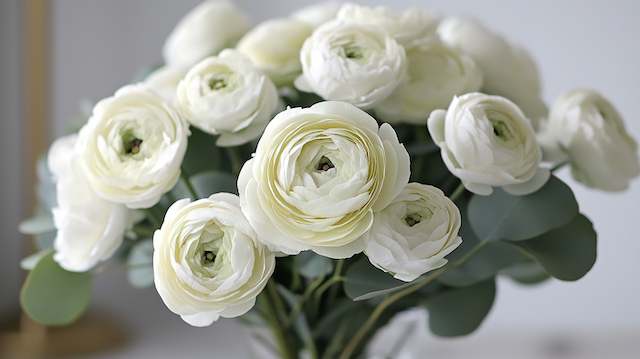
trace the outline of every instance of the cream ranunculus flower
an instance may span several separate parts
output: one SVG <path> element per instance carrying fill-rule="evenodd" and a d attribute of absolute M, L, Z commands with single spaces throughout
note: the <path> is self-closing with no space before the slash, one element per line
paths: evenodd
<path fill-rule="evenodd" d="M 156 204 L 164 193 L 170 190 L 176 183 L 180 175 L 180 168 L 187 146 L 189 133 L 188 125 L 172 106 L 145 85 L 131 85 L 118 90 L 114 96 L 101 101 L 94 107 L 92 116 L 80 132 L 79 141 L 80 160 L 92 188 L 98 195 L 106 200 L 127 205 L 130 208 L 148 208 Z"/>
<path fill-rule="evenodd" d="M 306 22 L 315 28 L 334 19 L 342 5 L 341 3 L 337 2 L 328 1 L 305 7 L 294 12 L 291 17 L 298 20 Z"/>
<path fill-rule="evenodd" d="M 291 85 L 300 74 L 302 70 L 300 62 L 300 51 L 304 42 L 311 34 L 313 30 L 312 26 L 305 22 L 299 20 L 282 18 L 265 21 L 254 28 L 243 37 L 238 44 L 237 50 L 250 58 L 254 65 L 266 73 L 277 86 Z"/>
<path fill-rule="evenodd" d="M 401 123 L 401 122 L 424 125 L 428 116 L 434 109 L 446 109 L 454 96 L 476 91 L 480 89 L 482 82 L 482 73 L 473 60 L 461 52 L 438 42 L 430 42 L 407 49 L 408 71 L 408 80 L 397 88 L 390 96 L 375 107 L 376 114 L 382 119 L 390 123 Z"/>
<path fill-rule="evenodd" d="M 620 191 L 628 188 L 630 180 L 640 175 L 640 167 L 637 142 L 626 131 L 622 118 L 610 102 L 600 94 L 592 90 L 578 89 L 569 92 L 560 97 L 553 106 L 548 121 L 544 123 L 540 138 L 546 159 L 557 161 L 569 159 L 574 178 L 587 186 L 607 191 Z"/>
<path fill-rule="evenodd" d="M 406 75 L 406 61 L 404 48 L 381 29 L 374 26 L 359 24 L 351 24 L 339 21 L 332 21 L 317 28 L 311 37 L 306 40 L 300 55 L 303 73 L 296 81 L 295 86 L 302 91 L 314 92 L 325 99 L 348 102 L 362 108 L 371 108 L 391 94 L 396 87 L 403 81 Z"/>
<path fill-rule="evenodd" d="M 257 147 L 255 157 L 246 163 L 239 176 L 238 185 L 243 211 L 258 234 L 258 239 L 275 251 L 292 254 L 305 250 L 312 250 L 321 255 L 333 258 L 346 258 L 364 250 L 364 239 L 373 222 L 374 212 L 385 208 L 407 184 L 409 176 L 409 156 L 390 125 L 384 124 L 379 128 L 375 119 L 352 105 L 339 102 L 321 102 L 309 108 L 294 108 L 281 112 L 268 125 Z"/>
<path fill-rule="evenodd" d="M 187 73 L 187 69 L 165 66 L 164 66 L 154 71 L 145 79 L 144 83 L 171 104 L 175 104 L 177 95 L 177 88 L 179 83 Z"/>
<path fill-rule="evenodd" d="M 366 24 L 383 29 L 407 49 L 420 44 L 438 40 L 437 29 L 440 19 L 430 12 L 419 8 L 411 8 L 407 9 L 402 12 L 398 12 L 383 6 L 371 7 L 350 3 L 343 5 L 337 15 L 338 19 L 345 22 Z"/>
<path fill-rule="evenodd" d="M 154 282 L 158 292 L 167 307 L 192 326 L 208 326 L 221 317 L 230 318 L 245 314 L 254 306 L 256 298 L 266 285 L 274 270 L 275 264 L 275 257 L 267 248 L 255 240 L 256 234 L 244 217 L 240 209 L 238 196 L 226 193 L 217 193 L 208 198 L 192 202 L 188 199 L 179 200 L 169 208 L 161 228 L 156 231 L 153 240 L 154 251 L 153 256 Z"/>
<path fill-rule="evenodd" d="M 54 259 L 66 270 L 77 272 L 88 271 L 98 263 L 111 257 L 123 241 L 124 235 L 128 222 L 129 212 L 125 206 L 106 201 L 97 196 L 89 186 L 79 162 L 76 147 L 77 135 L 72 135 L 56 140 L 51 147 L 48 156 L 48 165 L 53 175 L 56 185 L 57 205 L 52 211 L 57 234 L 54 243 L 55 254 Z"/>
<path fill-rule="evenodd" d="M 541 154 L 532 125 L 517 106 L 506 98 L 478 93 L 470 93 L 453 99 L 447 111 L 439 110 L 433 111 L 428 120 L 429 131 L 434 141 L 441 149 L 442 158 L 450 171 L 462 181 L 467 190 L 482 195 L 492 194 L 492 187 L 501 187 L 506 191 L 515 195 L 522 195 L 534 192 L 545 184 L 549 176 L 549 170 L 540 168 Z"/>
<path fill-rule="evenodd" d="M 373 227 L 369 234 L 365 253 L 373 265 L 393 275 L 397 279 L 408 282 L 412 281 L 427 272 L 444 266 L 448 261 L 444 258 L 462 243 L 462 239 L 457 235 L 461 225 L 460 212 L 454 203 L 444 195 L 442 191 L 435 187 L 411 182 L 396 199 L 383 210 L 375 214 Z"/>
<path fill-rule="evenodd" d="M 180 83 L 178 89 L 178 106 L 184 117 L 193 125 L 211 134 L 220 134 L 216 145 L 223 146 L 232 146 L 242 144 L 259 137 L 279 105 L 277 90 L 271 80 L 254 66 L 248 58 L 234 50 L 226 49 L 218 56 L 205 59 L 192 68 Z"/>
<path fill-rule="evenodd" d="M 541 97 L 541 82 L 537 66 L 526 50 L 509 43 L 503 38 L 475 20 L 456 18 L 446 18 L 440 25 L 438 31 L 443 41 L 450 46 L 457 48 L 471 56 L 482 70 L 484 77 L 483 92 L 508 98 L 519 106 L 536 127 L 538 122 L 547 116 L 547 107 Z"/>
<path fill-rule="evenodd" d="M 165 63 L 173 67 L 189 67 L 209 56 L 215 55 L 225 48 L 233 46 L 249 28 L 249 22 L 246 16 L 231 2 L 227 0 L 206 0 L 188 13 L 177 25 L 165 42 L 163 52 Z"/>

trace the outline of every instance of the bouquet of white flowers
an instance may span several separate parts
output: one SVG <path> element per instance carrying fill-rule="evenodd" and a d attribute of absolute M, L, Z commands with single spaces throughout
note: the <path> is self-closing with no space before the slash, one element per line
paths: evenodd
<path fill-rule="evenodd" d="M 430 330 L 440 336 L 458 336 L 474 332 L 494 304 L 496 275 L 524 283 L 538 283 L 551 277 L 575 282 L 589 271 L 596 259 L 596 232 L 580 210 L 571 189 L 552 173 L 568 164 L 576 181 L 604 191 L 623 191 L 640 171 L 637 148 L 612 104 L 594 90 L 574 90 L 559 98 L 549 111 L 541 98 L 541 86 L 535 63 L 526 51 L 473 20 L 441 17 L 423 9 L 395 10 L 351 4 L 322 4 L 300 10 L 289 17 L 266 21 L 251 29 L 247 18 L 229 1 L 205 1 L 180 21 L 163 46 L 164 64 L 140 81 L 124 87 L 96 104 L 86 124 L 78 131 L 54 142 L 40 168 L 40 211 L 21 225 L 23 232 L 36 235 L 40 251 L 22 262 L 29 273 L 20 298 L 26 314 L 46 325 L 65 325 L 77 319 L 88 305 L 91 279 L 108 259 L 126 264 L 133 286 L 154 286 L 168 309 L 193 326 L 209 326 L 219 318 L 243 317 L 252 326 L 269 328 L 276 352 L 283 357 L 348 358 L 360 355 L 375 332 L 399 311 L 421 306 L 428 310 Z"/>

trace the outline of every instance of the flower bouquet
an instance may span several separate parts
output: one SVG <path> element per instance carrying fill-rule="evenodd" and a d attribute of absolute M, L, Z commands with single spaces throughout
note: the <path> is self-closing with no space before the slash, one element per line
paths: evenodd
<path fill-rule="evenodd" d="M 40 165 L 40 204 L 37 215 L 21 224 L 22 231 L 36 236 L 39 251 L 21 263 L 29 272 L 21 294 L 22 307 L 31 318 L 46 325 L 66 325 L 77 319 L 88 306 L 91 280 L 108 261 L 128 266 L 130 283 L 139 287 L 154 286 L 167 308 L 192 326 L 209 326 L 220 318 L 242 318 L 250 327 L 268 329 L 265 343 L 279 357 L 348 358 L 364 355 L 371 337 L 398 312 L 417 307 L 427 308 L 430 331 L 439 336 L 463 336 L 477 329 L 495 301 L 497 275 L 532 285 L 553 278 L 572 282 L 586 275 L 596 260 L 596 234 L 587 216 L 581 214 L 571 189 L 552 173 L 560 167 L 570 166 L 573 177 L 583 185 L 606 191 L 623 191 L 640 171 L 637 147 L 611 103 L 593 90 L 573 90 L 560 97 L 549 111 L 541 98 L 541 86 L 536 66 L 528 53 L 474 20 L 437 16 L 423 9 L 397 11 L 349 4 L 320 4 L 250 28 L 247 18 L 229 1 L 205 1 L 182 19 L 164 44 L 164 65 L 97 103 L 79 131 L 56 140 Z"/>

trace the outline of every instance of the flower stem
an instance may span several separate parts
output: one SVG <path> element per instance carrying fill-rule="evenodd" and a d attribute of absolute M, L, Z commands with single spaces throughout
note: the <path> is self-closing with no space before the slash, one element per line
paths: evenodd
<path fill-rule="evenodd" d="M 449 196 L 451 201 L 455 202 L 465 191 L 465 188 L 463 184 L 461 182 L 458 186 L 450 196 Z"/>
<path fill-rule="evenodd" d="M 241 170 L 244 163 L 244 162 L 239 152 L 239 148 L 237 147 L 225 147 L 226 151 L 230 160 L 232 168 L 232 171 L 234 175 L 238 176 Z"/>
<path fill-rule="evenodd" d="M 190 177 L 186 170 L 182 166 L 181 173 L 181 178 L 194 200 L 198 199 L 199 197 L 192 183 L 189 178 L 191 178 Z"/>
<path fill-rule="evenodd" d="M 557 163 L 550 168 L 550 171 L 553 173 L 560 169 L 566 165 L 569 164 L 569 161 L 562 161 Z"/>
<path fill-rule="evenodd" d="M 383 313 L 386 308 L 408 295 L 413 293 L 432 282 L 449 269 L 457 267 L 463 264 L 467 261 L 483 247 L 486 245 L 487 241 L 481 241 L 464 256 L 456 262 L 436 270 L 422 279 L 415 282 L 415 284 L 391 295 L 377 305 L 368 319 L 359 329 L 349 342 L 341 354 L 339 359 L 349 359 L 357 349 L 361 342 L 371 329 Z"/>
<path fill-rule="evenodd" d="M 280 316 L 277 312 L 277 307 L 275 303 L 277 300 L 273 295 L 277 296 L 277 292 L 275 290 L 273 282 L 270 280 L 267 285 L 267 289 L 264 295 L 264 303 L 266 318 L 270 325 L 280 353 L 280 356 L 285 359 L 296 359 L 296 354 L 292 352 L 293 346 L 289 345 L 289 341 L 281 322 L 279 319 Z"/>

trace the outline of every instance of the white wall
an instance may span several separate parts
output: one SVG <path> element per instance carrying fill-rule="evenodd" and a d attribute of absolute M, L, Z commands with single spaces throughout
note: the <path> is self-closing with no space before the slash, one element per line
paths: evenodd
<path fill-rule="evenodd" d="M 640 32 L 640 1 L 581 0 L 493 1 L 431 0 L 427 5 L 444 13 L 474 15 L 512 40 L 526 45 L 538 61 L 545 84 L 545 98 L 550 101 L 563 92 L 577 86 L 592 86 L 611 98 L 625 118 L 630 131 L 636 138 L 640 138 L 640 99 L 638 95 L 640 48 L 636 37 Z M 639 219 L 637 205 L 640 198 L 640 184 L 636 182 L 629 192 L 613 195 L 588 190 L 569 180 L 577 195 L 582 211 L 592 219 L 599 234 L 599 257 L 593 272 L 577 283 L 552 282 L 536 288 L 522 288 L 507 282 L 500 282 L 498 302 L 487 322 L 469 342 L 481 345 L 504 333 L 533 333 L 543 338 L 585 332 L 593 337 L 640 330 L 640 306 L 635 304 L 640 293 L 640 265 L 637 259 L 640 248 L 634 225 Z M 54 10 L 54 120 L 59 134 L 65 120 L 74 115 L 78 100 L 83 98 L 96 99 L 110 94 L 119 86 L 127 83 L 139 68 L 158 62 L 163 39 L 180 16 L 197 1 L 146 0 L 92 1 L 56 0 Z M 165 309 L 152 291 L 140 292 L 128 288 L 120 271 L 106 273 L 96 290 L 98 305 L 114 309 L 114 313 L 134 328 L 145 328 L 138 322 L 150 320 L 168 326 L 163 329 L 167 338 L 188 333 L 191 350 L 199 352 L 194 342 L 217 343 L 227 339 L 237 326 L 227 321 L 208 329 L 194 330 L 185 326 Z M 243 1 L 238 3 L 257 20 L 286 14 L 293 8 L 312 1 Z M 181 342 L 174 341 L 176 346 L 156 351 L 164 355 L 181 350 Z M 425 1 L 390 1 L 396 6 L 423 5 Z M 149 333 L 140 335 L 143 343 L 152 343 L 154 338 Z M 362 3 L 386 3 L 380 1 Z"/>

